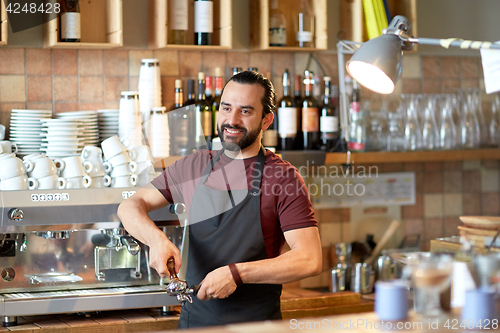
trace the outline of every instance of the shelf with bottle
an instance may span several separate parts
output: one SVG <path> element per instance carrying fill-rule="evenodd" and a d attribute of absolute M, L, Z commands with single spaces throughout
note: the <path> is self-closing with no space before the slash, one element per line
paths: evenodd
<path fill-rule="evenodd" d="M 6 10 L 5 3 L 4 1 L 0 1 L 0 46 L 8 44 L 7 43 L 8 27 L 7 14 Z"/>
<path fill-rule="evenodd" d="M 250 2 L 250 16 L 251 18 L 250 37 L 251 49 L 256 50 L 298 52 L 302 51 L 307 52 L 322 50 L 327 50 L 327 0 L 255 0 Z M 284 42 L 273 43 L 270 39 L 270 23 L 277 26 L 272 31 L 282 33 L 284 29 L 279 30 L 279 25 L 283 28 L 286 24 L 286 41 L 285 46 L 273 46 L 282 44 Z M 300 16 L 303 26 L 308 24 L 308 15 L 314 17 L 312 42 L 307 42 L 311 35 L 308 33 L 307 28 L 302 29 L 302 32 L 297 34 L 297 28 Z M 297 45 L 296 36 L 301 36 L 300 40 L 304 41 L 302 47 Z M 305 15 L 299 16 L 302 11 Z"/>
<path fill-rule="evenodd" d="M 59 15 L 45 23 L 43 27 L 44 43 L 44 48 L 51 48 L 106 49 L 120 47 L 123 45 L 123 25 L 122 0 L 105 0 L 103 1 L 78 1 L 80 16 L 80 24 L 76 31 L 79 29 L 80 41 L 76 38 L 71 38 L 78 41 L 62 41 L 61 32 L 61 23 L 63 21 Z M 62 2 L 69 0 L 59 0 Z"/>
<path fill-rule="evenodd" d="M 184 50 L 204 50 L 208 51 L 230 49 L 232 46 L 232 4 L 231 0 L 214 0 L 206 1 L 184 0 L 149 0 L 149 49 L 166 49 L 170 48 Z M 200 6 L 203 17 L 197 18 L 198 26 L 197 30 L 210 30 L 210 27 L 206 28 L 203 23 L 212 23 L 212 33 L 198 33 L 198 40 L 197 44 L 208 44 L 206 45 L 195 45 L 195 7 Z M 212 7 L 212 15 L 206 15 L 211 12 L 204 7 Z"/>

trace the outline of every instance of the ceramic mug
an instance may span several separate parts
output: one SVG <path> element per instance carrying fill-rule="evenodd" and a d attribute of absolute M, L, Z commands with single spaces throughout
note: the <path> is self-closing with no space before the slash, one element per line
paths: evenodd
<path fill-rule="evenodd" d="M 62 189 L 66 188 L 66 179 L 61 177 L 58 177 L 56 173 L 51 175 L 37 179 L 30 178 L 28 182 L 28 187 L 30 190 L 35 189 Z"/>
<path fill-rule="evenodd" d="M 88 161 L 82 161 L 81 156 L 77 155 L 79 156 L 74 156 L 66 157 L 62 159 L 62 170 L 60 171 L 60 175 L 65 178 L 72 178 L 84 176 L 86 174 L 86 170 L 89 170 L 93 168 L 93 165 Z"/>
<path fill-rule="evenodd" d="M 18 151 L 18 147 L 16 143 L 10 141 L 4 140 L 2 141 L 0 141 L 0 152 L 3 153 L 17 153 Z"/>
<path fill-rule="evenodd" d="M 112 178 L 114 178 L 122 176 L 129 175 L 133 173 L 137 170 L 137 165 L 138 164 L 133 161 L 131 161 L 131 162 L 113 167 L 109 173 Z"/>
<path fill-rule="evenodd" d="M 128 187 L 135 187 L 137 183 L 137 175 L 133 174 L 130 175 L 117 177 L 116 178 L 112 178 L 111 187 L 115 188 Z"/>
<path fill-rule="evenodd" d="M 103 154 L 105 159 L 108 160 L 112 157 L 117 155 L 125 151 L 126 151 L 126 146 L 122 143 L 117 135 L 114 135 L 102 141 L 101 145 Z"/>
<path fill-rule="evenodd" d="M 33 178 L 37 179 L 46 177 L 52 175 L 56 175 L 58 171 L 57 165 L 61 164 L 59 159 L 53 160 L 49 158 L 44 154 L 39 154 L 35 156 L 33 155 L 28 155 L 23 158 L 24 161 L 31 161 L 34 165 L 31 171 L 28 171 L 28 175 Z"/>
<path fill-rule="evenodd" d="M 28 169 L 31 170 L 33 169 L 33 164 L 29 161 L 23 161 L 19 158 L 15 157 L 15 154 L 10 154 L 9 153 L 10 157 L 5 157 L 0 159 L 0 180 L 3 181 L 16 177 L 23 176 L 21 175 L 26 175 Z M 1 154 L 4 155 L 6 154 Z"/>
<path fill-rule="evenodd" d="M 92 179 L 89 175 L 84 175 L 82 176 L 67 178 L 66 179 L 66 188 L 69 189 L 89 188 L 92 184 Z"/>
<path fill-rule="evenodd" d="M 33 181 L 33 179 L 29 179 L 26 175 L 23 175 L 19 176 L 3 180 L 0 183 L 0 190 L 4 191 L 15 190 L 26 190 L 27 188 L 28 181 Z"/>
<path fill-rule="evenodd" d="M 92 182 L 90 187 L 93 188 L 100 188 L 109 187 L 111 184 L 112 180 L 110 176 L 108 175 L 103 175 L 105 176 L 97 177 L 92 177 Z"/>

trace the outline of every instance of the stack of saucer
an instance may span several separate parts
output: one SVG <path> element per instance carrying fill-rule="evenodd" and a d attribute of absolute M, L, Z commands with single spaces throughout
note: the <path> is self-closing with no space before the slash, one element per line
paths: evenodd
<path fill-rule="evenodd" d="M 101 142 L 110 137 L 114 135 L 119 135 L 119 109 L 110 109 L 108 110 L 97 110 L 98 119 L 99 135 L 99 141 Z"/>
<path fill-rule="evenodd" d="M 66 112 L 58 113 L 57 116 L 58 119 L 74 120 L 80 120 L 82 123 L 82 127 L 81 125 L 82 132 L 79 137 L 81 139 L 79 148 L 79 152 L 85 146 L 98 146 L 100 142 L 99 139 L 99 134 L 98 117 L 96 111 L 75 111 L 71 112 Z"/>
<path fill-rule="evenodd" d="M 67 119 L 45 119 L 41 120 L 42 126 L 42 146 L 41 151 L 45 152 L 47 156 L 53 158 L 79 155 L 81 150 L 80 146 L 81 140 L 79 137 L 83 132 L 81 128 L 82 124 L 81 120 Z"/>
<path fill-rule="evenodd" d="M 42 142 L 42 138 L 40 134 L 42 130 L 42 125 L 40 120 L 52 118 L 52 110 L 36 110 L 14 109 L 11 111 L 10 124 L 10 141 L 16 144 L 18 148 L 17 154 L 22 155 L 26 155 L 36 153 L 40 153 L 40 150 Z"/>

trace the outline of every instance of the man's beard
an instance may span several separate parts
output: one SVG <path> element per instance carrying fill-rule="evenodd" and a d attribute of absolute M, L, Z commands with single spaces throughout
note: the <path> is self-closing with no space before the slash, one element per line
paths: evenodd
<path fill-rule="evenodd" d="M 222 145 L 226 150 L 233 151 L 243 150 L 251 145 L 258 139 L 260 132 L 260 124 L 255 130 L 248 132 L 246 128 L 237 125 L 233 126 L 227 124 L 223 124 L 222 126 L 217 125 L 218 127 L 218 131 Z M 231 141 L 226 141 L 224 137 L 226 128 L 230 129 L 241 130 L 243 135 L 241 139 L 237 142 Z"/>

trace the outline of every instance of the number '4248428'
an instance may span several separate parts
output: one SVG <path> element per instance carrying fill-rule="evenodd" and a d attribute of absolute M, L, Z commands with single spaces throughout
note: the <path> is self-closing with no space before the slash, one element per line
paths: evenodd
<path fill-rule="evenodd" d="M 23 3 L 9 2 L 6 8 L 6 12 L 14 14 L 28 13 L 35 14 L 46 13 L 44 14 L 60 13 L 61 9 L 60 4 L 58 3 L 53 4 L 49 2 L 40 4 L 34 3 Z"/>
<path fill-rule="evenodd" d="M 480 319 L 477 323 L 472 319 L 459 321 L 458 319 L 451 319 L 453 320 L 448 319 L 444 325 L 445 328 L 450 329 L 460 329 L 458 328 L 465 329 L 488 329 L 497 330 L 499 327 L 499 321 L 496 319 L 490 320 L 485 318 L 481 323 Z"/>

